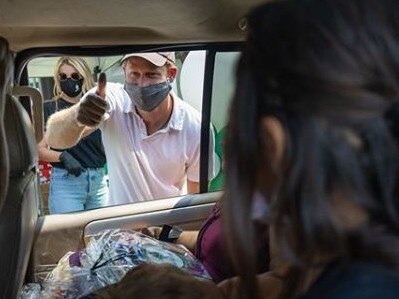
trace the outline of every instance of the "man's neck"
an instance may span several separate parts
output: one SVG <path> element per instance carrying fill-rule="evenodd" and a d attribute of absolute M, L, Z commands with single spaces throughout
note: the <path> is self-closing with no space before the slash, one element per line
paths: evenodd
<path fill-rule="evenodd" d="M 156 107 L 153 111 L 149 112 L 137 109 L 138 114 L 140 115 L 144 122 L 147 130 L 147 134 L 150 135 L 164 127 L 169 120 L 171 116 L 173 109 L 174 101 L 170 93 L 167 97 L 157 108 Z"/>

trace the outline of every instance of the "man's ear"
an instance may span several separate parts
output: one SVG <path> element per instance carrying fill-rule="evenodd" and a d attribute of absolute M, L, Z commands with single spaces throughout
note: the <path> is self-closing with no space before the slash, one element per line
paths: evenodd
<path fill-rule="evenodd" d="M 168 77 L 171 83 L 172 82 L 173 82 L 177 75 L 177 67 L 175 66 L 170 66 L 168 69 Z"/>
<path fill-rule="evenodd" d="M 265 139 L 266 149 L 267 160 L 270 162 L 270 166 L 274 174 L 280 173 L 283 166 L 284 153 L 285 153 L 287 146 L 287 136 L 283 126 L 281 122 L 276 117 L 272 116 L 267 116 L 262 118 L 261 123 L 261 130 L 263 133 Z"/>
<path fill-rule="evenodd" d="M 125 60 L 122 64 L 121 73 L 122 71 L 123 78 L 127 79 L 125 78 L 127 78 L 126 73 L 126 67 L 127 61 Z"/>

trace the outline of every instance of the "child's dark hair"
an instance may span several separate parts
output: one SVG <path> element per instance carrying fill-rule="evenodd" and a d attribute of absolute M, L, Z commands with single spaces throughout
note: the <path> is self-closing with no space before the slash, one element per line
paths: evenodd
<path fill-rule="evenodd" d="M 108 299 L 163 299 L 221 299 L 220 294 L 213 282 L 199 279 L 194 277 L 187 273 L 171 265 L 166 264 L 162 265 L 148 264 L 142 264 L 132 270 L 126 274 L 122 281 L 116 284 L 105 288 L 94 294 L 85 298 Z"/>

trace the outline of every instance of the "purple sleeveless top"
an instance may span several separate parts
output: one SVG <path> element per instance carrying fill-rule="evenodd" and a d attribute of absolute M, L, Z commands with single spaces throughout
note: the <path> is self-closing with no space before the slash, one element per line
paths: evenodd
<path fill-rule="evenodd" d="M 195 252 L 196 257 L 200 260 L 214 281 L 219 282 L 235 275 L 232 266 L 228 261 L 225 242 L 223 235 L 222 228 L 221 210 L 218 202 L 214 207 L 211 214 L 200 229 L 197 241 Z"/>
<path fill-rule="evenodd" d="M 233 266 L 228 259 L 227 246 L 224 236 L 225 235 L 222 228 L 221 209 L 219 203 L 216 203 L 211 214 L 200 229 L 195 250 L 195 255 L 202 263 L 212 278 L 214 282 L 218 283 L 223 280 L 231 277 L 236 276 Z M 270 261 L 268 241 L 268 230 L 266 226 L 255 224 L 255 229 L 258 233 L 259 238 L 256 243 L 257 257 L 257 273 L 262 273 L 268 270 Z"/>

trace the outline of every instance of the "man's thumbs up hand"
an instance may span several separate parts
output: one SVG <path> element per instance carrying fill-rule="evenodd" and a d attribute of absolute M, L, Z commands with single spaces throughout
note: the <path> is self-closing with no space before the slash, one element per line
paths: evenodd
<path fill-rule="evenodd" d="M 107 108 L 107 104 L 105 99 L 106 95 L 106 76 L 104 73 L 100 73 L 97 88 L 95 93 L 90 93 L 79 102 L 77 110 L 76 118 L 79 123 L 87 126 L 94 127 L 98 125 L 102 120 Z"/>
<path fill-rule="evenodd" d="M 106 85 L 107 81 L 105 73 L 100 73 L 99 75 L 97 87 L 96 94 L 105 99 L 106 93 Z"/>

